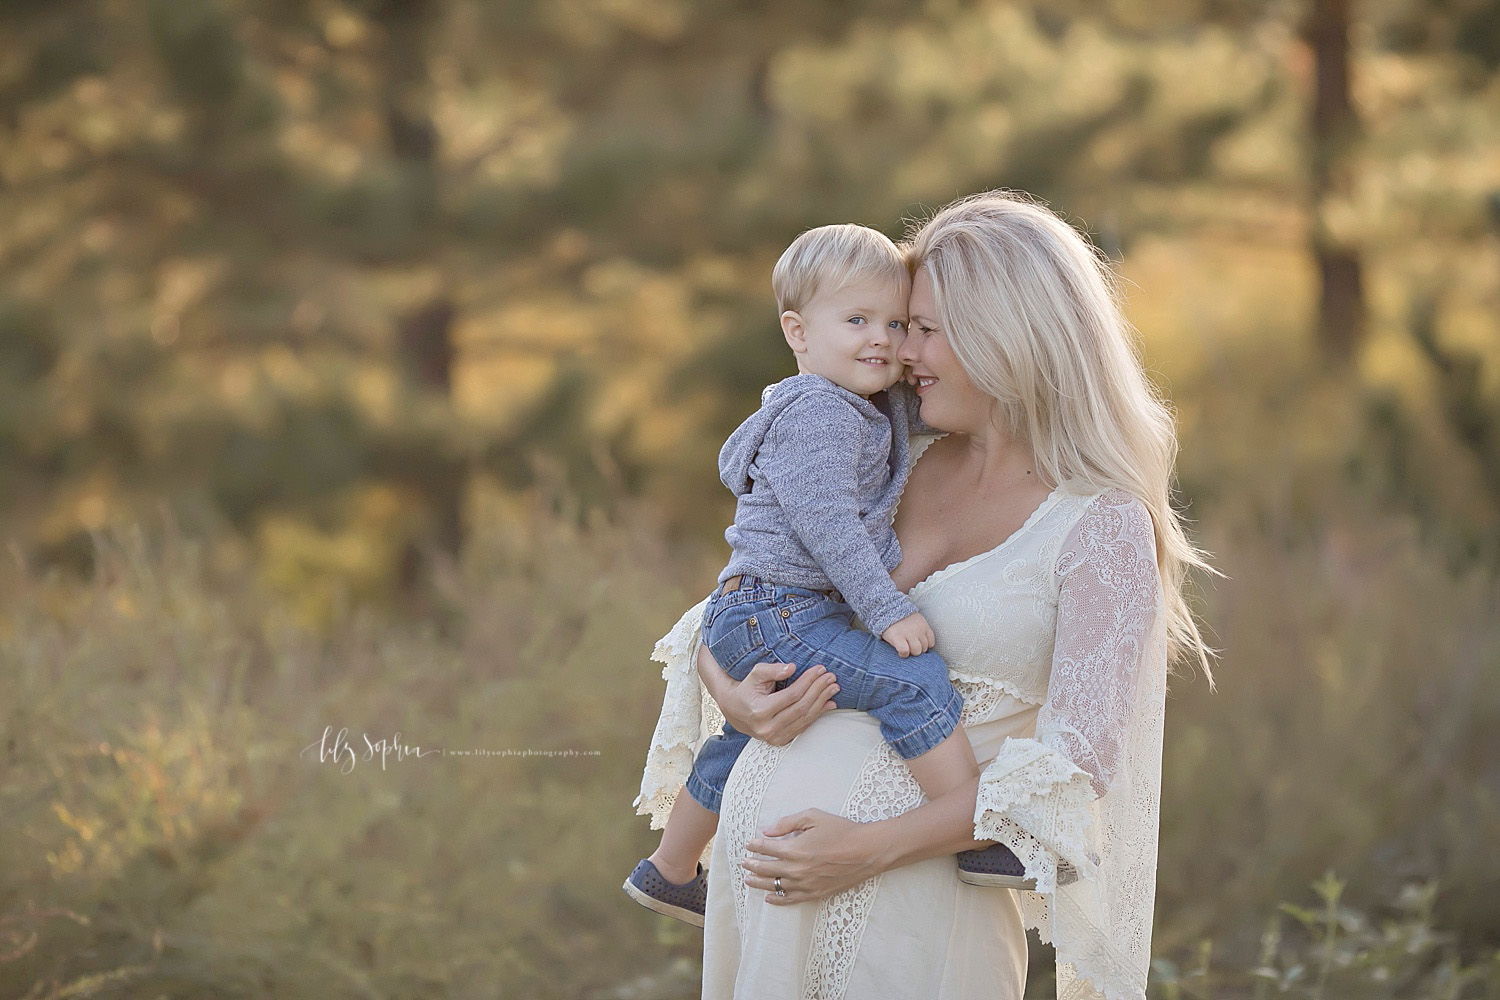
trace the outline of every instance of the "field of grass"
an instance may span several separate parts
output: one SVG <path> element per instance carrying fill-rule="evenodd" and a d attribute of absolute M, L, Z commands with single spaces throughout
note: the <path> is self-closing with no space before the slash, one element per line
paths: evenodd
<path fill-rule="evenodd" d="M 617 886 L 652 838 L 630 807 L 662 687 L 649 647 L 712 580 L 718 549 L 671 538 L 649 511 L 623 502 L 609 515 L 586 514 L 541 491 L 486 513 L 471 549 L 411 610 L 337 601 L 326 628 L 308 627 L 218 540 L 187 538 L 169 523 L 100 536 L 93 580 L 29 573 L 0 620 L 0 747 L 0 997 L 695 997 L 697 931 L 639 911 Z M 1390 401 L 1371 387 L 1316 378 L 1294 365 L 1247 385 L 1244 370 L 1274 370 L 1252 356 L 1175 388 L 1186 435 L 1181 479 L 1197 535 L 1227 575 L 1196 598 L 1222 656 L 1216 693 L 1189 671 L 1174 680 L 1169 698 L 1153 997 L 1500 997 L 1500 791 L 1500 585 L 1457 524 L 1480 532 L 1488 515 L 1475 494 L 1432 488 L 1422 508 L 1408 502 L 1425 463 L 1462 465 L 1438 424 L 1402 408 L 1402 434 L 1388 433 Z M 1031 990 L 1045 996 L 1051 971 L 1038 949 Z"/>

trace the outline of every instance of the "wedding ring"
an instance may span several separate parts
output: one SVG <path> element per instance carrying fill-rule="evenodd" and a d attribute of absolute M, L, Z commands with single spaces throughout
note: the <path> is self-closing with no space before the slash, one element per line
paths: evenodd
<path fill-rule="evenodd" d="M 775 894 L 782 897 L 786 895 L 785 891 L 782 887 L 780 877 L 776 877 L 773 882 Z"/>

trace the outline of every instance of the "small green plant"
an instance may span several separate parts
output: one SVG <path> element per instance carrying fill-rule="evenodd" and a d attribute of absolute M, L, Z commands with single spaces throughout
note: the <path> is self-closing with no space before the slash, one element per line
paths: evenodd
<path fill-rule="evenodd" d="M 1289 996 L 1306 1000 L 1492 1000 L 1500 995 L 1500 950 L 1466 962 L 1458 950 L 1455 934 L 1435 930 L 1433 915 L 1438 882 L 1405 885 L 1394 904 L 1395 915 L 1379 922 L 1343 903 L 1347 883 L 1330 870 L 1311 885 L 1320 905 L 1307 906 L 1283 902 L 1265 925 L 1257 964 L 1247 970 L 1225 969 L 1210 975 L 1211 941 L 1202 941 L 1192 962 L 1182 965 L 1164 957 L 1153 962 L 1151 995 L 1162 1000 L 1205 1000 L 1216 995 L 1268 1000 Z"/>

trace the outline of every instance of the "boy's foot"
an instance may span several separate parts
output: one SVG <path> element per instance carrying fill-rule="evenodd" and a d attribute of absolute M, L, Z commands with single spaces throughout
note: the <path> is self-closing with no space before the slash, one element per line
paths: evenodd
<path fill-rule="evenodd" d="M 706 872 L 700 863 L 693 879 L 683 884 L 669 883 L 649 859 L 643 859 L 635 868 L 622 888 L 632 899 L 651 910 L 684 921 L 700 928 L 704 926 L 707 894 Z"/>
<path fill-rule="evenodd" d="M 957 854 L 960 880 L 968 884 L 1016 889 L 1034 890 L 1036 886 L 1035 880 L 1025 877 L 1024 866 L 1011 850 L 1002 844 L 997 843 L 983 849 L 963 851 Z"/>
<path fill-rule="evenodd" d="M 1011 850 L 1002 844 L 997 843 L 985 848 L 957 853 L 960 880 L 968 884 L 1015 889 L 1032 890 L 1036 888 L 1035 880 L 1025 876 L 1024 866 Z M 1077 875 L 1072 866 L 1065 863 L 1059 866 L 1057 880 L 1058 886 L 1067 885 L 1077 880 Z"/>

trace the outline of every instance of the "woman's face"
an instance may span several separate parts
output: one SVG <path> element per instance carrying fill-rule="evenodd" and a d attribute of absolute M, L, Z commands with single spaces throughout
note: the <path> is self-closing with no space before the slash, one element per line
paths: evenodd
<path fill-rule="evenodd" d="M 921 402 L 920 414 L 923 421 L 938 430 L 964 432 L 973 432 L 989 425 L 994 409 L 994 400 L 968 378 L 939 322 L 932 280 L 924 267 L 918 270 L 913 283 L 909 303 L 909 323 L 908 334 L 898 352 L 899 359 L 910 368 L 909 381 L 914 383 Z"/>

